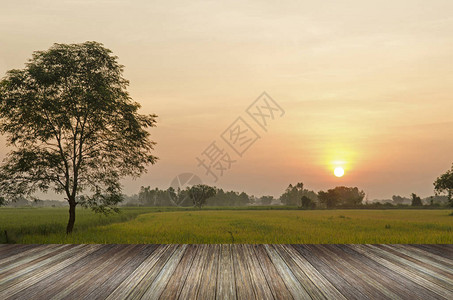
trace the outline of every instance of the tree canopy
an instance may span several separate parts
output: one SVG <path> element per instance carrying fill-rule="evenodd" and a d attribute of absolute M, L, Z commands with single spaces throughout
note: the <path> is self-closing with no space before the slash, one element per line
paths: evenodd
<path fill-rule="evenodd" d="M 79 44 L 55 44 L 47 51 L 36 51 L 23 69 L 10 70 L 0 82 L 0 132 L 6 135 L 8 145 L 14 148 L 8 155 L 0 169 L 0 189 L 7 195 L 32 194 L 37 191 L 52 191 L 65 194 L 70 206 L 70 215 L 67 229 L 68 233 L 72 231 L 75 219 L 75 205 L 90 207 L 99 213 L 117 209 L 113 206 L 121 200 L 121 190 L 120 179 L 126 176 L 138 176 L 144 172 L 147 165 L 155 163 L 156 157 L 150 153 L 154 145 L 146 128 L 155 126 L 157 116 L 138 114 L 140 105 L 131 99 L 127 91 L 128 81 L 122 77 L 123 67 L 109 49 L 96 42 L 86 42 Z"/>
<path fill-rule="evenodd" d="M 357 187 L 347 187 L 341 186 L 333 189 L 329 189 L 327 192 L 321 191 L 318 194 L 319 201 L 323 204 L 328 208 L 332 208 L 340 206 L 347 207 L 351 207 L 356 206 L 361 204 L 365 196 L 364 192 L 359 190 Z"/>
<path fill-rule="evenodd" d="M 422 202 L 421 198 L 414 193 L 412 193 L 411 196 L 411 206 L 421 206 L 423 205 Z"/>
<path fill-rule="evenodd" d="M 206 204 L 207 199 L 208 199 L 212 197 L 216 194 L 216 190 L 212 187 L 207 185 L 202 184 L 198 184 L 191 187 L 190 186 L 189 193 L 190 199 L 192 199 L 194 206 L 200 208 L 204 205 Z"/>
<path fill-rule="evenodd" d="M 301 208 L 306 209 L 312 209 L 316 207 L 316 204 L 308 197 L 304 195 L 304 196 L 301 197 Z"/>
<path fill-rule="evenodd" d="M 294 185 L 290 184 L 285 191 L 280 197 L 281 202 L 285 205 L 296 206 L 300 206 L 301 204 L 301 200 L 302 196 L 306 196 L 316 203 L 318 198 L 316 193 L 312 191 L 305 189 L 303 183 L 301 182 Z"/>
<path fill-rule="evenodd" d="M 448 200 L 451 206 L 453 207 L 453 166 L 452 164 L 452 168 L 445 173 L 438 177 L 434 183 L 436 194 L 443 193 L 447 193 Z"/>

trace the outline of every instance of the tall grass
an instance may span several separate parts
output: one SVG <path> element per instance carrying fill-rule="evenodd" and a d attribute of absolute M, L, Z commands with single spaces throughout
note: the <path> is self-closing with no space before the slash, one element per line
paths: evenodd
<path fill-rule="evenodd" d="M 82 210 L 79 213 L 78 225 L 73 234 L 68 236 L 63 233 L 66 220 L 58 227 L 48 224 L 60 224 L 62 221 L 55 221 L 57 215 L 44 211 L 28 211 L 28 215 L 35 215 L 27 220 L 28 228 L 36 227 L 41 229 L 23 231 L 17 242 L 26 243 L 404 243 L 453 243 L 453 218 L 444 210 L 318 210 L 312 211 L 290 210 L 220 210 L 205 209 L 200 211 L 189 209 L 167 208 L 128 208 L 123 210 L 122 215 L 112 216 L 107 219 Z M 50 231 L 42 230 L 47 226 L 53 230 Z M 0 219 L 0 228 L 3 228 L 3 219 Z M 0 210 L 0 217 L 5 212 Z"/>
<path fill-rule="evenodd" d="M 52 234 L 57 234 L 65 232 L 68 219 L 68 208 L 0 208 L 0 243 L 17 243 L 22 242 L 23 236 L 46 236 Z M 74 232 L 83 232 L 89 228 L 119 222 L 125 222 L 134 218 L 140 214 L 157 210 L 152 208 L 122 208 L 120 214 L 111 214 L 106 216 L 101 214 L 97 214 L 87 209 L 77 208 L 76 213 L 76 220 Z M 8 237 L 8 242 L 6 239 L 6 233 Z"/>

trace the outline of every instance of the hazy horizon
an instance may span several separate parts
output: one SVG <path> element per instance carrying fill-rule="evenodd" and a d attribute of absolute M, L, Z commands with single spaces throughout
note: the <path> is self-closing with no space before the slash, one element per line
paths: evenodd
<path fill-rule="evenodd" d="M 125 67 L 124 77 L 130 81 L 129 91 L 132 98 L 142 105 L 141 113 L 154 113 L 159 116 L 157 127 L 150 130 L 152 140 L 157 142 L 155 154 L 160 160 L 137 180 L 124 179 L 124 193 L 136 194 L 141 186 L 166 188 L 177 174 L 188 172 L 196 173 L 205 183 L 229 190 L 243 191 L 257 196 L 266 195 L 280 196 L 289 183 L 303 182 L 306 188 L 317 191 L 340 186 L 356 186 L 366 192 L 369 199 L 387 199 L 394 195 L 408 196 L 413 192 L 425 197 L 434 194 L 433 183 L 436 178 L 450 168 L 453 162 L 453 30 L 453 1 L 382 1 L 372 4 L 357 0 L 324 4 L 306 1 L 192 1 L 188 3 L 181 1 L 49 1 L 38 2 L 26 1 L 2 2 L 0 14 L 0 76 L 4 76 L 7 70 L 23 67 L 34 51 L 47 49 L 55 43 L 101 42 L 115 54 Z M 214 183 L 199 166 L 196 159 L 214 140 L 237 161 Z M 222 141 L 221 135 L 238 117 L 242 117 L 261 137 L 240 157 Z M 246 109 L 265 90 L 286 113 L 270 122 L 266 132 L 247 116 Z M 337 162 L 345 168 L 345 177 L 337 178 L 333 174 Z M 6 155 L 5 139 L 1 136 L 0 159 Z"/>

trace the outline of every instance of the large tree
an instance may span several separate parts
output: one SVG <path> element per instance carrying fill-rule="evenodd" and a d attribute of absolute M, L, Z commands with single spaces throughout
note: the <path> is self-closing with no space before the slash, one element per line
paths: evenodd
<path fill-rule="evenodd" d="M 216 195 L 216 191 L 213 187 L 206 185 L 202 184 L 198 184 L 193 186 L 189 188 L 189 195 L 190 199 L 192 199 L 194 206 L 200 209 L 201 209 L 202 206 L 206 204 L 207 199 L 208 199 Z"/>
<path fill-rule="evenodd" d="M 423 204 L 421 198 L 414 193 L 412 193 L 411 196 L 411 206 L 422 206 Z"/>
<path fill-rule="evenodd" d="M 351 207 L 361 205 L 363 200 L 365 196 L 365 192 L 360 190 L 356 187 L 350 187 L 340 186 L 333 189 L 329 189 L 327 192 L 321 191 L 318 194 L 319 201 L 323 204 L 328 208 L 333 208 L 338 206 Z"/>
<path fill-rule="evenodd" d="M 453 207 L 453 166 L 452 164 L 452 168 L 445 173 L 438 177 L 434 183 L 435 190 L 436 194 L 445 193 L 447 193 L 448 201 L 449 201 L 449 205 Z"/>
<path fill-rule="evenodd" d="M 14 196 L 52 190 L 65 195 L 69 205 L 69 220 L 67 226 L 67 233 L 72 232 L 75 220 L 75 209 L 77 205 L 91 208 L 97 212 L 107 212 L 118 209 L 114 205 L 121 201 L 121 190 L 120 179 L 126 176 L 136 177 L 144 172 L 146 165 L 155 163 L 156 157 L 150 154 L 154 144 L 149 138 L 149 134 L 146 128 L 155 126 L 156 116 L 138 114 L 140 105 L 132 100 L 127 91 L 128 81 L 122 77 L 123 68 L 109 49 L 96 42 L 87 42 L 79 44 L 55 44 L 47 51 L 36 51 L 23 69 L 10 70 L 0 82 L 0 132 L 7 135 L 7 143 L 14 148 L 7 156 L 0 170 L 0 189 L 7 195 Z"/>
<path fill-rule="evenodd" d="M 315 192 L 305 189 L 303 183 L 301 182 L 294 185 L 290 184 L 285 191 L 280 197 L 282 204 L 292 206 L 301 206 L 301 199 L 304 195 L 305 196 L 309 198 L 315 203 L 318 201 L 317 196 Z"/>

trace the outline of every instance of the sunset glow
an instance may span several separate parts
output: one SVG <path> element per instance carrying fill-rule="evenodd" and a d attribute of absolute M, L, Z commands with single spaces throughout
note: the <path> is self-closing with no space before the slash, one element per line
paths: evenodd
<path fill-rule="evenodd" d="M 335 167 L 334 174 L 337 177 L 342 177 L 344 174 L 345 173 L 343 168 L 341 167 L 337 167 L 336 169 Z"/>
<path fill-rule="evenodd" d="M 54 43 L 77 43 L 95 41 L 102 43 L 119 57 L 119 63 L 125 66 L 124 75 L 130 82 L 128 90 L 132 99 L 141 104 L 140 114 L 158 114 L 157 127 L 150 129 L 152 140 L 156 142 L 155 154 L 159 159 L 141 178 L 123 180 L 125 194 L 134 194 L 143 186 L 166 188 L 179 173 L 195 173 L 204 183 L 257 195 L 279 196 L 289 183 L 304 182 L 304 187 L 318 191 L 334 187 L 339 182 L 365 190 L 371 199 L 390 199 L 394 195 L 409 195 L 413 192 L 425 197 L 433 194 L 433 180 L 452 164 L 453 142 L 453 96 L 452 74 L 453 48 L 453 1 L 433 0 L 427 5 L 420 1 L 333 1 L 326 6 L 314 1 L 157 1 L 136 0 L 132 6 L 129 1 L 73 1 L 4 1 L 0 14 L 4 26 L 0 26 L 0 78 L 9 70 L 22 68 L 34 51 L 47 49 Z M 240 116 L 260 137 L 243 155 L 239 155 L 220 135 Z M 234 162 L 217 181 L 195 160 L 214 142 Z M 261 126 L 245 111 L 264 90 L 285 110 L 284 116 L 267 117 L 267 128 Z M 8 154 L 4 136 L 0 137 L 0 161 Z M 347 173 L 340 181 L 334 172 L 338 167 Z M 121 22 L 117 21 L 113 16 L 121 16 Z"/>

